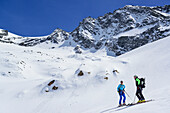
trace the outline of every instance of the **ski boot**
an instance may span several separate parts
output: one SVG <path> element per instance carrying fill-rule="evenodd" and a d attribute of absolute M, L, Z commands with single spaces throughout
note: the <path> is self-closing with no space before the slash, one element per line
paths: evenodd
<path fill-rule="evenodd" d="M 136 103 L 141 103 L 143 101 L 141 100 L 140 100 Z"/>
<path fill-rule="evenodd" d="M 119 104 L 118 107 L 121 107 L 122 105 L 123 104 Z"/>

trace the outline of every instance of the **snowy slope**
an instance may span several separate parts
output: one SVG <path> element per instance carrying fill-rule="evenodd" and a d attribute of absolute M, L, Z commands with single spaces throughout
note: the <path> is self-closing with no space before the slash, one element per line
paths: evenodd
<path fill-rule="evenodd" d="M 163 39 L 154 43 L 150 44 L 147 45 L 130 52 L 119 57 L 117 59 L 122 60 L 128 62 L 128 64 L 122 67 L 123 66 L 118 67 L 122 70 L 120 74 L 124 76 L 120 77 L 122 79 L 126 82 L 127 86 L 127 91 L 130 95 L 133 101 L 134 93 L 133 89 L 134 87 L 132 83 L 133 82 L 132 75 L 136 74 L 142 77 L 145 77 L 147 81 L 147 86 L 145 90 L 144 88 L 144 94 L 147 100 L 148 99 L 155 99 L 155 101 L 148 103 L 140 105 L 133 106 L 126 109 L 121 110 L 118 112 L 134 113 L 132 112 L 145 113 L 153 113 L 151 112 L 158 113 L 166 113 L 170 112 L 170 105 L 169 103 L 170 99 L 169 75 L 170 71 L 169 69 L 170 65 L 170 61 L 169 60 L 170 54 L 168 53 L 170 50 L 169 45 L 170 41 L 170 37 L 166 38 L 168 39 Z M 106 111 L 108 108 L 112 108 L 112 104 L 110 107 L 106 108 Z M 114 109 L 113 111 L 109 111 L 111 112 L 115 112 Z M 100 111 L 96 111 L 94 112 L 98 112 Z"/>
<path fill-rule="evenodd" d="M 113 57 L 107 56 L 107 50 L 103 49 L 97 52 L 93 53 L 87 50 L 80 54 L 75 54 L 73 47 L 65 46 L 59 48 L 59 45 L 50 42 L 41 44 L 33 47 L 25 47 L 4 43 L 0 43 L 0 94 L 0 111 L 3 113 L 65 113 L 99 113 L 112 108 L 118 105 L 118 95 L 116 91 L 117 86 L 120 80 L 123 80 L 126 86 L 126 90 L 132 99 L 127 97 L 127 103 L 132 102 L 135 93 L 135 84 L 133 79 L 133 75 L 136 74 L 142 77 L 146 77 L 147 82 L 144 91 L 145 99 L 155 99 L 155 101 L 121 110 L 118 112 L 136 113 L 137 110 L 140 113 L 152 113 L 150 112 L 159 113 L 168 113 L 170 110 L 169 106 L 170 98 L 169 76 L 170 70 L 169 71 L 170 63 L 169 59 L 170 57 L 170 37 L 148 44 L 118 57 Z M 52 80 L 55 80 L 54 85 L 59 88 L 56 90 L 52 90 L 50 86 L 46 85 Z M 81 69 L 85 74 L 82 76 L 76 76 Z M 120 73 L 113 73 L 113 69 L 117 69 Z M 107 112 L 115 112 L 113 109 Z M 48 88 L 49 92 L 45 92 Z M 103 78 L 108 77 L 108 80 Z"/>
<path fill-rule="evenodd" d="M 169 45 L 170 41 L 170 37 L 166 38 L 168 39 L 163 39 L 154 43 L 145 46 L 137 49 L 121 56 L 116 59 L 121 60 L 128 62 L 126 63 L 128 64 L 121 66 L 119 64 L 118 69 L 122 70 L 120 75 L 119 73 L 119 77 L 116 77 L 120 80 L 124 80 L 124 81 L 126 85 L 126 90 L 131 97 L 131 100 L 127 95 L 128 101 L 128 102 L 132 102 L 134 99 L 135 88 L 134 84 L 133 75 L 137 74 L 138 75 L 142 77 L 145 77 L 147 81 L 147 86 L 144 90 L 144 94 L 146 98 L 146 100 L 149 99 L 154 99 L 156 100 L 152 102 L 125 108 L 117 109 L 113 109 L 118 103 L 117 101 L 116 105 L 114 101 L 111 105 L 108 100 L 107 104 L 100 108 L 94 109 L 83 113 L 109 113 L 116 112 L 125 113 L 123 112 L 130 113 L 166 113 L 170 112 L 170 103 L 169 105 L 170 98 L 169 75 L 170 71 L 169 69 L 170 65 L 170 61 L 169 60 L 170 54 L 168 53 L 170 50 Z M 117 96 L 118 95 L 114 95 L 115 101 Z M 114 82 L 115 88 L 117 83 L 118 85 L 118 80 L 115 85 Z M 105 97 L 106 95 L 108 96 L 110 94 L 106 94 Z M 112 92 L 116 93 L 114 90 Z"/>

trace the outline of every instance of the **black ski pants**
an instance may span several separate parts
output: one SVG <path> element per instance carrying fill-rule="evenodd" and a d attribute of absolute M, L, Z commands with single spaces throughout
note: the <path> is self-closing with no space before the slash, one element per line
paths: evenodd
<path fill-rule="evenodd" d="M 137 87 L 136 96 L 137 96 L 139 100 L 145 100 L 145 99 L 142 93 L 142 88 L 141 87 Z"/>

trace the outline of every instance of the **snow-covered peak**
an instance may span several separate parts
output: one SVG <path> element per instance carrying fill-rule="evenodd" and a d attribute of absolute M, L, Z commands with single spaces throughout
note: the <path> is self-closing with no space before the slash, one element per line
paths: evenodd
<path fill-rule="evenodd" d="M 69 34 L 68 32 L 64 31 L 61 29 L 55 29 L 57 30 L 53 30 L 55 31 L 47 37 L 49 41 L 50 40 L 52 41 L 50 42 L 57 43 L 62 42 L 66 40 L 68 40 Z"/>
<path fill-rule="evenodd" d="M 96 49 L 97 50 L 102 48 L 105 46 L 107 50 L 112 52 L 116 54 L 116 56 L 124 53 L 138 47 L 148 43 L 164 37 L 169 36 L 169 31 L 170 29 L 166 29 L 165 31 L 159 31 L 160 27 L 165 26 L 165 27 L 169 26 L 170 20 L 169 15 L 160 11 L 156 11 L 154 8 L 143 6 L 135 6 L 129 5 L 115 11 L 112 13 L 108 13 L 103 16 L 101 16 L 96 19 L 89 17 L 83 20 L 77 28 L 71 33 L 71 37 L 72 35 L 74 41 L 81 45 L 82 48 Z M 169 7 L 166 6 L 167 11 Z M 125 45 L 129 45 L 128 47 Z M 136 31 L 138 32 L 133 32 Z M 151 35 L 152 32 L 152 37 Z"/>
<path fill-rule="evenodd" d="M 170 28 L 169 30 L 170 22 L 170 18 L 169 14 L 170 6 L 168 5 L 160 7 L 156 7 L 136 6 L 128 5 L 124 7 L 116 10 L 112 13 L 108 13 L 103 16 L 96 18 L 88 17 L 82 20 L 79 25 L 75 30 L 71 32 L 67 32 L 61 29 L 56 29 L 54 32 L 47 36 L 34 38 L 32 37 L 25 37 L 15 36 L 8 32 L 9 36 L 1 36 L 0 41 L 3 42 L 12 43 L 17 44 L 23 46 L 34 46 L 45 42 L 49 42 L 54 43 L 62 46 L 69 45 L 74 46 L 76 49 L 77 45 L 82 49 L 89 50 L 95 52 L 103 48 L 107 50 L 108 54 L 117 56 L 127 52 L 131 50 L 141 46 L 159 39 L 164 38 L 170 35 Z"/>

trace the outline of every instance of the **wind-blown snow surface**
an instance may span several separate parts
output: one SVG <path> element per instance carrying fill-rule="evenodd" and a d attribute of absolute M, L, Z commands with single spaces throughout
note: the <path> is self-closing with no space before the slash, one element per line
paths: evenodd
<path fill-rule="evenodd" d="M 3 113 L 98 113 L 102 112 L 107 113 L 111 112 L 142 113 L 166 113 L 170 112 L 170 88 L 169 84 L 170 64 L 170 37 L 151 43 L 115 58 L 106 55 L 106 50 L 101 50 L 95 53 L 91 53 L 88 51 L 84 51 L 83 54 L 75 54 L 72 47 L 57 47 L 60 45 L 52 44 L 48 44 L 44 43 L 33 47 L 23 47 L 10 44 L 0 43 L 0 94 L 0 112 Z M 131 97 L 131 99 L 127 97 L 126 103 L 132 102 L 134 98 L 136 88 L 133 77 L 136 73 L 140 77 L 146 77 L 146 87 L 143 92 L 145 96 L 146 100 L 151 99 L 156 99 L 154 101 L 120 110 L 121 111 L 107 110 L 117 106 L 119 97 L 116 90 L 116 89 L 121 79 L 126 86 L 126 90 Z M 48 83 L 53 79 L 57 81 L 56 85 L 59 87 L 56 91 L 45 92 Z M 83 70 L 85 76 L 77 76 L 78 70 Z M 113 73 L 113 69 L 117 69 L 120 73 Z M 109 79 L 105 81 L 104 77 L 108 77 Z"/>

